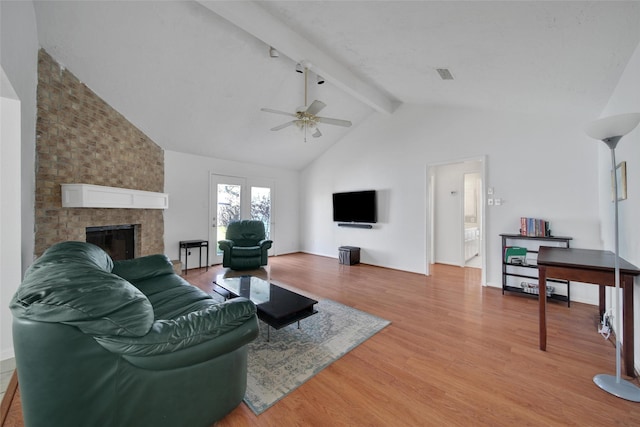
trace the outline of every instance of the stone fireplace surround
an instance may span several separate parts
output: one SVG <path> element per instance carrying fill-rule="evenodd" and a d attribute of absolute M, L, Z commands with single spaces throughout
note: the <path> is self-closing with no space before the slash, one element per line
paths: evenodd
<path fill-rule="evenodd" d="M 162 149 L 76 78 L 70 71 L 63 68 L 42 48 L 38 57 L 37 118 L 36 138 L 35 251 L 36 257 L 54 243 L 69 240 L 86 241 L 86 227 L 121 225 L 126 224 L 140 224 L 136 252 L 136 257 L 164 252 L 164 231 L 163 210 L 153 209 L 95 208 L 63 208 L 61 202 L 61 184 L 82 183 L 157 192 L 162 192 L 164 185 L 164 158 Z"/>

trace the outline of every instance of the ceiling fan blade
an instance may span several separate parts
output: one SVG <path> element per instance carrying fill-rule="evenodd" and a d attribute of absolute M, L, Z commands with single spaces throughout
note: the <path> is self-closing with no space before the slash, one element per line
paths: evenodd
<path fill-rule="evenodd" d="M 316 126 L 315 132 L 311 135 L 315 138 L 318 138 L 322 136 L 322 134 L 318 128 Z"/>
<path fill-rule="evenodd" d="M 275 127 L 270 129 L 272 131 L 277 131 L 290 126 L 296 123 L 296 121 L 294 120 Z"/>
<path fill-rule="evenodd" d="M 306 110 L 306 114 L 307 113 L 311 115 L 315 115 L 321 111 L 322 109 L 326 107 L 326 104 L 318 100 L 314 100 L 309 106 Z"/>
<path fill-rule="evenodd" d="M 293 117 L 297 117 L 296 115 L 291 113 L 278 110 L 271 109 L 267 108 L 261 108 L 261 111 L 277 114 L 289 116 Z"/>
<path fill-rule="evenodd" d="M 340 126 L 346 127 L 350 127 L 352 124 L 350 121 L 331 118 L 321 117 L 316 117 L 316 121 L 320 123 L 322 123 Z"/>

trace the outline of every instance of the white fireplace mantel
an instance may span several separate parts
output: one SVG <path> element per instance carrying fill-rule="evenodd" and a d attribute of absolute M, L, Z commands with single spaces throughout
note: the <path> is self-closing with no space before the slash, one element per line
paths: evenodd
<path fill-rule="evenodd" d="M 75 184 L 61 184 L 62 190 L 62 207 L 73 208 L 121 208 L 144 209 L 168 209 L 168 194 L 130 189 L 86 184 Z"/>

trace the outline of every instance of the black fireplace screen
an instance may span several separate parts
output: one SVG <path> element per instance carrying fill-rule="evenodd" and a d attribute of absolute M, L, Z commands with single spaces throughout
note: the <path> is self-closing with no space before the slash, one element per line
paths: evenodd
<path fill-rule="evenodd" d="M 110 255 L 113 260 L 118 260 L 133 259 L 135 256 L 135 224 L 127 225 L 101 226 L 86 228 L 86 242 L 94 244 L 104 249 Z"/>

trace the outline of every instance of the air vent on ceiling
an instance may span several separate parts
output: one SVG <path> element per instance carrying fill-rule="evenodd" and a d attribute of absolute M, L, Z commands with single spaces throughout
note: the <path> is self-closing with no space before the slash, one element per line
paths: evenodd
<path fill-rule="evenodd" d="M 449 69 L 445 68 L 439 68 L 437 69 L 436 69 L 442 80 L 452 80 L 454 79 Z"/>

